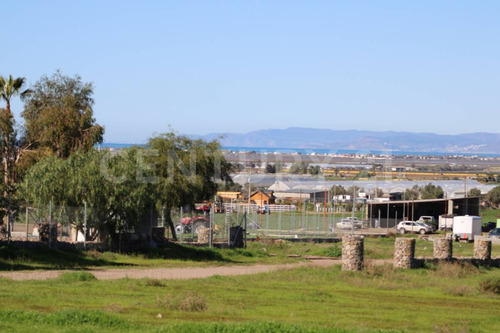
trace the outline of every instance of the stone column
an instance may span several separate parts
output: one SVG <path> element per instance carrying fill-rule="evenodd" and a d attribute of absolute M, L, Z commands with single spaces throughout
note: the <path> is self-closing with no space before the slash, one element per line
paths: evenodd
<path fill-rule="evenodd" d="M 210 235 L 210 228 L 200 228 L 198 231 L 198 243 L 205 243 L 203 244 L 209 243 Z"/>
<path fill-rule="evenodd" d="M 363 259 L 364 237 L 357 235 L 346 235 L 342 237 L 342 271 L 357 271 L 363 269 Z"/>
<path fill-rule="evenodd" d="M 441 259 L 450 260 L 452 257 L 452 240 L 450 239 L 442 238 L 441 238 L 434 239 L 433 257 L 436 259 Z"/>
<path fill-rule="evenodd" d="M 490 260 L 491 258 L 491 240 L 483 239 L 476 239 L 474 242 L 474 258 L 477 259 L 486 260 Z"/>
<path fill-rule="evenodd" d="M 395 244 L 394 263 L 394 268 L 410 269 L 415 266 L 414 262 L 415 252 L 415 239 L 411 238 L 396 238 Z"/>

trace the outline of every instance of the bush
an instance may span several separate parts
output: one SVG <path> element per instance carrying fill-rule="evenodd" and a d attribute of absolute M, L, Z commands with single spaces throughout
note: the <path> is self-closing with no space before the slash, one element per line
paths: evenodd
<path fill-rule="evenodd" d="M 175 310 L 187 312 L 201 312 L 207 310 L 207 304 L 205 298 L 201 295 L 195 292 L 191 292 L 185 295 L 175 294 L 177 295 L 168 294 L 162 299 L 156 296 L 156 304 L 159 306 L 163 306 L 170 310 Z"/>
<path fill-rule="evenodd" d="M 82 282 L 93 281 L 97 280 L 95 276 L 91 273 L 87 272 L 68 272 L 60 275 L 58 279 L 61 282 L 69 283 L 78 282 Z"/>
<path fill-rule="evenodd" d="M 480 282 L 480 292 L 484 294 L 500 294 L 500 277 L 495 277 L 493 278 L 489 278 Z"/>
<path fill-rule="evenodd" d="M 342 255 L 342 249 L 336 245 L 332 247 L 330 247 L 325 251 L 325 255 L 329 257 L 341 257 Z"/>
<path fill-rule="evenodd" d="M 441 262 L 436 265 L 430 268 L 435 270 L 435 275 L 439 277 L 448 278 L 461 278 L 466 277 L 473 274 L 477 274 L 480 272 L 478 268 L 469 263 L 455 263 Z"/>

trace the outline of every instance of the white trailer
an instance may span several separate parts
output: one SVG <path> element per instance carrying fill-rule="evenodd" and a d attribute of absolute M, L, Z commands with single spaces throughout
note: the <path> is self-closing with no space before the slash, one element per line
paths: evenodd
<path fill-rule="evenodd" d="M 452 230 L 453 225 L 453 221 L 454 215 L 440 215 L 439 218 L 439 230 Z"/>
<path fill-rule="evenodd" d="M 475 236 L 481 235 L 482 218 L 476 216 L 472 216 L 466 215 L 464 216 L 455 216 L 453 219 L 453 237 L 456 241 L 463 240 L 469 241 L 473 241 Z"/>

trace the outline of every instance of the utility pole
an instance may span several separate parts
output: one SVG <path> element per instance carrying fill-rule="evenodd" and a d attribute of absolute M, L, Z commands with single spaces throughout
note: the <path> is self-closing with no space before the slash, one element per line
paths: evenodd
<path fill-rule="evenodd" d="M 354 224 L 355 206 L 356 188 L 353 187 L 353 204 L 352 211 L 351 228 L 351 235 L 355 234 L 354 233 Z"/>

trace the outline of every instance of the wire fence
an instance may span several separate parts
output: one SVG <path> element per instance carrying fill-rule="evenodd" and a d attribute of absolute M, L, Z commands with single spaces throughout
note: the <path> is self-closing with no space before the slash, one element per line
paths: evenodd
<path fill-rule="evenodd" d="M 365 219 L 367 206 L 363 205 L 355 209 L 354 216 L 352 211 L 347 210 L 345 206 L 339 206 L 334 209 L 317 209 L 309 210 L 309 205 L 304 205 L 300 208 L 294 205 L 271 205 L 265 210 L 254 204 L 227 204 L 221 212 L 209 211 L 188 211 L 181 208 L 172 210 L 170 218 L 173 223 L 178 243 L 201 243 L 234 245 L 235 237 L 241 236 L 253 238 L 275 237 L 286 238 L 336 238 L 345 233 L 367 231 L 384 233 L 396 226 L 398 220 L 394 218 Z M 99 231 L 90 221 L 100 214 L 90 205 L 79 207 L 49 205 L 30 205 L 20 208 L 11 214 L 11 223 L 7 239 L 30 241 L 42 241 L 51 244 L 57 242 L 79 243 L 84 244 L 101 242 Z M 115 249 L 122 250 L 131 249 L 133 243 L 143 246 L 154 246 L 174 239 L 173 234 L 167 223 L 166 211 L 154 212 L 146 219 L 133 223 L 134 227 L 123 227 L 118 220 L 111 238 L 116 239 Z"/>

